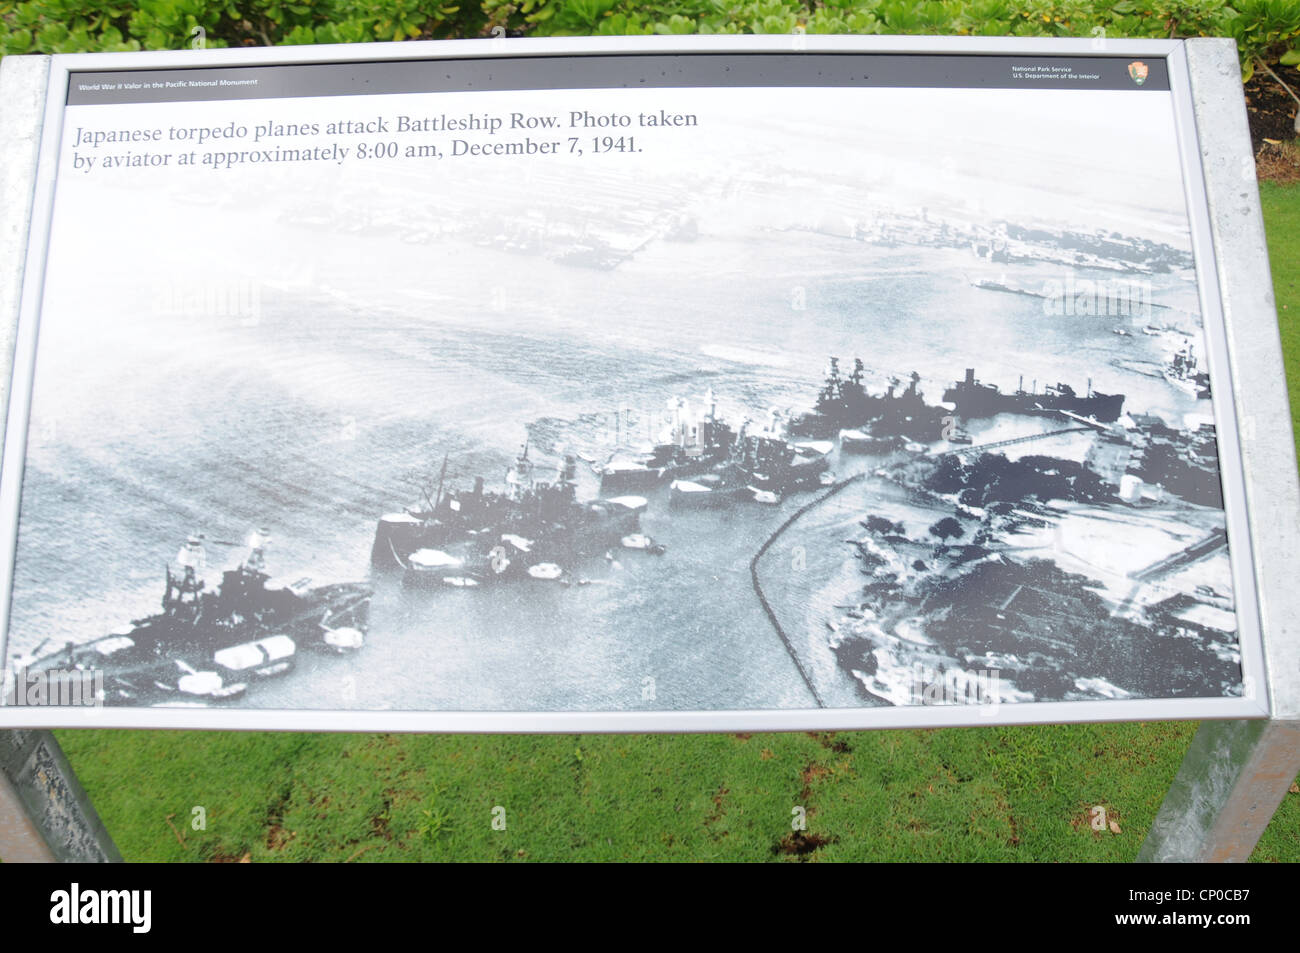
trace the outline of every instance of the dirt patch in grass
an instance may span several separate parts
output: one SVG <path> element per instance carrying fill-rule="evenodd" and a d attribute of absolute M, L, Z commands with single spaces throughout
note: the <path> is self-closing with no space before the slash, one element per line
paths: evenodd
<path fill-rule="evenodd" d="M 802 861 L 807 861 L 818 850 L 826 846 L 837 842 L 837 838 L 803 831 L 792 831 L 772 847 L 772 853 L 777 856 L 793 856 Z"/>
<path fill-rule="evenodd" d="M 390 813 L 391 803 L 385 799 L 383 809 L 371 817 L 371 832 L 372 836 L 392 841 L 393 835 L 390 829 Z"/>
<path fill-rule="evenodd" d="M 283 818 L 285 809 L 291 799 L 292 787 L 286 787 L 277 798 L 268 806 L 266 820 L 267 831 L 265 845 L 270 850 L 281 850 L 294 835 L 290 832 L 286 831 L 283 826 Z"/>
<path fill-rule="evenodd" d="M 722 819 L 725 812 L 723 809 L 723 798 L 727 797 L 731 791 L 726 788 L 720 788 L 714 795 L 714 808 L 705 817 L 705 825 L 718 823 Z"/>
<path fill-rule="evenodd" d="M 822 733 L 809 732 L 808 735 L 817 741 L 823 747 L 836 753 L 852 753 L 852 748 L 846 739 L 837 738 L 837 732 L 820 732 Z"/>
<path fill-rule="evenodd" d="M 804 787 L 800 795 L 800 799 L 806 801 L 810 795 L 812 784 L 816 781 L 829 775 L 831 770 L 825 766 L 814 762 L 807 765 L 801 775 Z"/>
<path fill-rule="evenodd" d="M 1012 847 L 1017 847 L 1021 844 L 1021 839 L 1019 835 L 1018 824 L 1010 806 L 1004 798 L 999 795 L 996 799 L 998 809 L 1001 813 L 1005 814 L 1010 832 L 1005 843 Z"/>
<path fill-rule="evenodd" d="M 725 814 L 724 802 L 726 797 L 730 792 L 727 787 L 723 786 L 718 789 L 712 797 L 713 810 L 704 818 L 704 823 L 707 828 L 715 824 L 723 818 Z M 729 832 L 723 831 L 714 836 L 726 837 Z"/>

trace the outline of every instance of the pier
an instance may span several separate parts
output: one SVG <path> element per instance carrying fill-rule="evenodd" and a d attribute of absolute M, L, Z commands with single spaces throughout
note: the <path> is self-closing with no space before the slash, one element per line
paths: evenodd
<path fill-rule="evenodd" d="M 1077 426 L 992 442 L 950 449 L 937 454 L 935 456 L 962 456 L 972 453 L 988 451 L 993 449 L 1026 443 L 1060 435 L 1090 431 L 1095 429 L 1091 426 Z"/>
<path fill-rule="evenodd" d="M 763 591 L 758 572 L 759 562 L 777 540 L 796 522 L 809 511 L 864 478 L 867 474 L 856 474 L 835 484 L 825 492 L 799 508 L 770 535 L 751 559 L 749 567 L 752 585 L 764 612 L 774 629 L 819 708 L 827 707 L 814 685 L 789 637 L 780 623 L 774 610 Z"/>
<path fill-rule="evenodd" d="M 1205 538 L 1140 570 L 1131 573 L 1130 578 L 1136 581 L 1145 582 L 1159 578 L 1200 560 L 1227 546 L 1227 530 L 1217 529 Z"/>

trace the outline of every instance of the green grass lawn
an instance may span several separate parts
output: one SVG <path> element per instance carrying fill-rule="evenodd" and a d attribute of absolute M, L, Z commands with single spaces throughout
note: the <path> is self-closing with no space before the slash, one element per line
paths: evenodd
<path fill-rule="evenodd" d="M 439 736 L 111 731 L 60 731 L 58 738 L 127 860 L 756 860 L 1133 861 L 1196 728 L 1192 723 L 1133 724 L 762 735 L 610 736 Z M 1266 184 L 1261 188 L 1295 419 L 1300 419 L 1300 187 Z M 1288 794 L 1254 854 L 1256 861 L 1300 861 L 1300 795 Z M 1093 831 L 1090 811 L 1103 806 L 1120 833 Z M 792 833 L 792 811 L 799 806 L 807 813 L 807 832 Z M 201 808 L 207 829 L 194 830 L 195 808 Z"/>

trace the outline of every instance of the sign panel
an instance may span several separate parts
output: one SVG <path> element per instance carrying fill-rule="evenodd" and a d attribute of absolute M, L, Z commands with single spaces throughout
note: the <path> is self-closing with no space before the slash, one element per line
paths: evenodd
<path fill-rule="evenodd" d="M 1261 715 L 1260 644 L 1224 334 L 1180 45 L 994 42 L 919 52 L 797 37 L 786 43 L 670 47 L 645 41 L 388 46 L 317 50 L 56 59 L 38 204 L 49 234 L 42 279 L 26 288 L 3 486 L 13 540 L 0 723 L 232 727 L 591 730 L 847 727 Z"/>

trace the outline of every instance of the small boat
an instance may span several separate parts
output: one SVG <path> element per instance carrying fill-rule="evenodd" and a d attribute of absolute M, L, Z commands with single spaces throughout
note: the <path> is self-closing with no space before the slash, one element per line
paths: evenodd
<path fill-rule="evenodd" d="M 248 687 L 246 682 L 227 683 L 219 673 L 211 671 L 197 671 L 179 658 L 174 663 L 178 672 L 182 673 L 176 679 L 174 684 L 164 682 L 160 679 L 155 679 L 154 686 L 170 694 L 220 701 L 235 699 L 244 695 Z"/>
<path fill-rule="evenodd" d="M 753 495 L 754 501 L 768 505 L 776 505 L 780 503 L 780 496 L 775 492 L 751 486 L 748 488 Z"/>
<path fill-rule="evenodd" d="M 359 649 L 364 645 L 364 634 L 359 630 L 352 627 L 341 627 L 336 629 L 326 629 L 322 637 L 322 644 L 329 649 L 341 654 Z"/>
<path fill-rule="evenodd" d="M 266 678 L 282 674 L 292 667 L 297 645 L 286 635 L 278 634 L 272 636 L 219 650 L 213 654 L 214 661 L 229 674 L 244 677 Z"/>
<path fill-rule="evenodd" d="M 461 568 L 465 561 L 440 550 L 425 548 L 412 553 L 408 558 L 408 562 L 412 568 L 424 571 L 429 571 L 452 568 Z"/>
<path fill-rule="evenodd" d="M 950 444 L 967 445 L 971 445 L 973 442 L 972 436 L 966 431 L 960 428 L 955 428 L 947 439 Z"/>
<path fill-rule="evenodd" d="M 529 576 L 536 579 L 545 580 L 557 580 L 562 576 L 563 570 L 558 564 L 552 563 L 540 563 L 530 567 L 527 571 Z"/>
<path fill-rule="evenodd" d="M 650 537 L 644 534 L 637 533 L 623 537 L 621 543 L 624 548 L 645 551 L 655 555 L 663 555 L 666 551 L 666 547 L 657 543 Z"/>
<path fill-rule="evenodd" d="M 500 538 L 503 543 L 508 543 L 520 552 L 527 553 L 531 551 L 533 545 L 533 541 L 514 534 L 502 534 Z"/>
<path fill-rule="evenodd" d="M 461 577 L 465 572 L 465 560 L 442 550 L 430 548 L 421 548 L 410 554 L 407 558 L 403 580 L 403 586 L 418 586 L 435 585 L 442 582 L 448 582 L 448 577 Z M 502 560 L 508 564 L 508 560 Z"/>
<path fill-rule="evenodd" d="M 442 579 L 442 583 L 458 588 L 472 588 L 479 586 L 479 581 L 471 577 L 459 576 L 449 576 Z"/>

